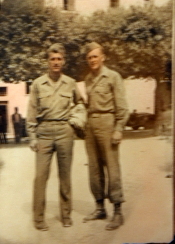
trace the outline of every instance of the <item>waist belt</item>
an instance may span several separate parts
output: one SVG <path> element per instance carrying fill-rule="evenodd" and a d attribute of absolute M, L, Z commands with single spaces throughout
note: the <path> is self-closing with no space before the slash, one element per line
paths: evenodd
<path fill-rule="evenodd" d="M 48 119 L 46 120 L 41 120 L 41 122 L 55 122 L 64 121 L 68 121 L 68 119 Z"/>
<path fill-rule="evenodd" d="M 110 115 L 114 116 L 114 113 L 106 112 L 102 113 L 90 113 L 89 112 L 88 117 L 93 118 L 97 118 L 105 116 L 109 116 Z"/>

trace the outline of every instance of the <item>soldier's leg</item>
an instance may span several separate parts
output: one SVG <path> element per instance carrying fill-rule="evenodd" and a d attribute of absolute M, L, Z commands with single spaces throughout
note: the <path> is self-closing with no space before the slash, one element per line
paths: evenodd
<path fill-rule="evenodd" d="M 71 226 L 72 222 L 70 218 L 71 208 L 72 208 L 71 203 L 71 168 L 72 158 L 73 140 L 74 132 L 72 127 L 67 123 L 64 124 L 63 123 L 59 129 L 60 133 L 60 135 L 55 142 L 55 145 L 57 153 L 59 174 L 60 186 L 60 198 L 61 216 L 63 224 L 66 227 Z"/>
<path fill-rule="evenodd" d="M 108 175 L 107 180 L 108 178 L 108 197 L 110 200 L 114 205 L 114 212 L 113 217 L 111 223 L 107 225 L 106 229 L 108 230 L 112 230 L 118 228 L 123 222 L 123 217 L 121 213 L 121 204 L 123 201 L 123 196 L 121 182 L 121 178 L 120 167 L 118 157 L 118 152 L 119 146 L 117 145 L 112 145 L 111 141 L 112 135 L 114 128 L 114 118 L 112 114 L 105 114 L 101 116 L 101 121 L 99 121 L 100 125 L 101 125 L 100 130 L 98 137 L 98 144 L 102 153 L 103 159 L 104 159 L 107 170 Z"/>
<path fill-rule="evenodd" d="M 107 144 L 106 147 L 106 160 L 108 175 L 108 195 L 110 200 L 114 205 L 113 216 L 110 222 L 106 227 L 106 230 L 113 230 L 117 228 L 121 225 L 122 225 L 124 221 L 121 209 L 121 204 L 123 201 L 123 195 L 121 181 L 120 164 L 119 166 L 118 152 L 119 146 L 117 145 L 113 146 L 112 145 L 110 149 Z"/>
<path fill-rule="evenodd" d="M 103 168 L 103 164 L 102 155 L 100 151 L 100 149 L 97 143 L 97 139 L 96 136 L 90 127 L 87 127 L 86 136 L 86 147 L 89 160 L 89 174 L 91 190 L 94 196 L 96 203 L 96 211 L 84 218 L 84 222 L 91 220 L 102 219 L 106 218 L 106 212 L 104 208 L 105 188 L 105 178 Z"/>
<path fill-rule="evenodd" d="M 96 200 L 104 199 L 105 195 L 104 190 L 105 183 L 104 181 L 103 162 L 101 159 L 102 155 L 100 155 L 100 150 L 98 146 L 96 138 L 93 132 L 90 128 L 87 129 L 86 142 L 86 146 L 88 157 L 89 170 L 89 174 L 91 190 Z"/>
<path fill-rule="evenodd" d="M 39 144 L 38 142 L 39 149 L 37 153 L 36 154 L 36 173 L 34 183 L 34 196 L 33 203 L 34 217 L 34 221 L 36 222 L 40 222 L 44 221 L 45 200 L 46 187 L 47 181 L 49 176 L 51 159 L 53 154 L 53 141 L 51 140 L 39 139 Z"/>
<path fill-rule="evenodd" d="M 108 175 L 108 194 L 109 198 L 112 203 L 122 203 L 123 201 L 123 196 L 121 178 L 121 174 L 119 160 L 119 147 L 118 145 L 106 145 L 105 153 L 106 155 L 106 163 Z M 107 142 L 105 143 L 107 144 Z"/>
<path fill-rule="evenodd" d="M 123 196 L 121 182 L 121 175 L 119 161 L 119 146 L 117 145 L 112 145 L 112 135 L 114 131 L 114 118 L 113 114 L 105 114 L 103 115 L 102 115 L 99 122 L 97 123 L 100 123 L 100 129 L 98 133 L 98 135 L 96 135 L 101 153 L 102 156 L 106 166 L 108 175 L 108 196 L 111 202 L 114 203 L 118 203 L 123 202 Z"/>

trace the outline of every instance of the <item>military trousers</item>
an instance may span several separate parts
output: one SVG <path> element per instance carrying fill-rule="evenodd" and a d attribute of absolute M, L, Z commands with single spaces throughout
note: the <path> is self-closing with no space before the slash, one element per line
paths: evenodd
<path fill-rule="evenodd" d="M 94 196 L 95 200 L 101 200 L 107 197 L 109 198 L 110 202 L 115 203 L 119 203 L 123 202 L 123 195 L 121 181 L 121 176 L 118 155 L 119 145 L 112 145 L 111 140 L 112 134 L 114 131 L 114 127 L 115 121 L 114 114 L 108 113 L 104 113 L 102 114 L 91 114 L 88 118 L 87 128 L 86 135 L 86 144 L 87 152 L 89 160 L 89 172 L 90 184 L 91 190 Z"/>
<path fill-rule="evenodd" d="M 34 196 L 33 203 L 34 217 L 34 221 L 43 221 L 46 203 L 46 191 L 47 181 L 49 177 L 51 161 L 54 152 L 56 152 L 57 160 L 59 184 L 60 207 L 61 211 L 61 218 L 66 218 L 70 216 L 71 210 L 71 169 L 72 155 L 73 141 L 74 131 L 67 121 L 44 121 L 39 124 L 37 129 L 38 145 L 38 150 L 36 154 L 36 174 L 34 182 Z"/>

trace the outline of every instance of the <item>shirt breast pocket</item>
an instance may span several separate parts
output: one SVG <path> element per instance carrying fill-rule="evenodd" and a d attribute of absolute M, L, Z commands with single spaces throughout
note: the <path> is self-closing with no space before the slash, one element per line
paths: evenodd
<path fill-rule="evenodd" d="M 105 108 L 108 107 L 109 103 L 111 103 L 112 99 L 112 95 L 110 91 L 109 90 L 100 88 L 100 89 L 95 91 L 95 97 L 96 103 L 104 108 L 105 106 Z"/>
<path fill-rule="evenodd" d="M 109 94 L 111 91 L 110 86 L 107 84 L 98 84 L 95 89 L 96 92 L 102 94 Z"/>
<path fill-rule="evenodd" d="M 73 102 L 72 93 L 70 92 L 61 92 L 60 95 L 61 99 L 60 102 L 61 108 L 65 109 L 66 108 L 70 107 L 72 102 Z"/>
<path fill-rule="evenodd" d="M 109 95 L 111 92 L 109 87 L 107 86 L 97 86 L 95 90 L 95 93 L 99 95 L 100 96 L 104 97 Z"/>
<path fill-rule="evenodd" d="M 96 90 L 96 93 L 103 94 L 108 94 L 109 92 L 109 91 L 103 88 L 99 88 L 101 89 Z"/>
<path fill-rule="evenodd" d="M 39 98 L 39 102 L 40 106 L 42 109 L 49 108 L 51 103 L 51 94 L 46 92 L 42 93 L 40 93 Z"/>

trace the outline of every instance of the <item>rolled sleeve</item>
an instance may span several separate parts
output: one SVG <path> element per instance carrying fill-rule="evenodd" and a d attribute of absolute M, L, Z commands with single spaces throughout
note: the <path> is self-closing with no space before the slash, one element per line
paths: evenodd
<path fill-rule="evenodd" d="M 116 73 L 114 78 L 113 81 L 114 102 L 115 104 L 115 116 L 116 122 L 114 130 L 122 132 L 124 129 L 126 123 L 128 119 L 129 114 L 128 107 L 125 94 L 125 89 L 123 80 L 120 74 Z"/>

